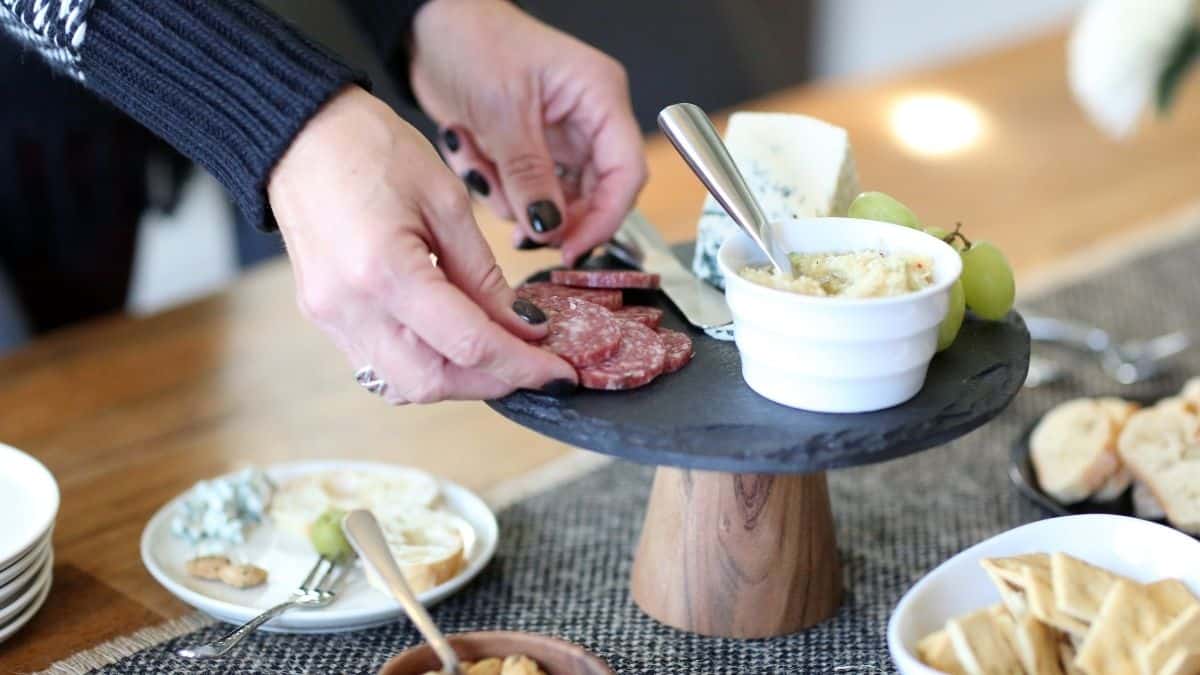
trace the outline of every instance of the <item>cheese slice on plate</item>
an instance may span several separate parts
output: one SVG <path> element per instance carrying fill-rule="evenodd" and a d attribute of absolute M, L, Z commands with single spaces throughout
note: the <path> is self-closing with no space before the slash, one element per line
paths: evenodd
<path fill-rule="evenodd" d="M 731 116 L 724 139 L 731 155 L 763 209 L 767 218 L 774 221 L 795 217 L 844 215 L 859 189 L 849 138 L 846 130 L 809 116 L 780 113 L 739 112 Z M 739 229 L 710 194 L 705 201 L 698 228 L 693 270 L 701 278 L 723 288 L 723 282 L 716 263 L 716 253 L 724 239 Z"/>

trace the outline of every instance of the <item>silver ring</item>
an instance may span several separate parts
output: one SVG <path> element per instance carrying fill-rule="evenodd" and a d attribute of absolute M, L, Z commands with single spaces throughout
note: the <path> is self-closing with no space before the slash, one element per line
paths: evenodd
<path fill-rule="evenodd" d="M 368 365 L 357 370 L 354 376 L 357 383 L 370 393 L 381 396 L 385 394 L 387 389 L 387 383 L 377 376 L 372 366 Z"/>

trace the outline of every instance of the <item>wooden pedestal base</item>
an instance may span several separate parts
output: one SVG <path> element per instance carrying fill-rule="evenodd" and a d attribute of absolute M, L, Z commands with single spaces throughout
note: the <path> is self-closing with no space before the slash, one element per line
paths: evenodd
<path fill-rule="evenodd" d="M 734 474 L 659 467 L 656 474 L 632 574 L 632 596 L 645 613 L 671 627 L 706 635 L 742 638 L 768 637 L 793 633 L 833 616 L 842 600 L 842 578 L 825 474 L 790 475 Z"/>

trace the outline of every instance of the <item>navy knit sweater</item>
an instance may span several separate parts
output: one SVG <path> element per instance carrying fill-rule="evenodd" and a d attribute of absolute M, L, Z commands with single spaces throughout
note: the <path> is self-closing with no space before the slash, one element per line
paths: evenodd
<path fill-rule="evenodd" d="M 336 92 L 351 82 L 369 86 L 367 79 L 297 32 L 283 20 L 249 0 L 0 0 L 0 28 L 23 44 L 37 51 L 55 68 L 112 103 L 212 173 L 225 186 L 248 221 L 263 229 L 274 229 L 265 190 L 270 171 L 307 120 Z M 403 41 L 415 13 L 425 0 L 343 0 L 359 18 L 386 59 Z"/>

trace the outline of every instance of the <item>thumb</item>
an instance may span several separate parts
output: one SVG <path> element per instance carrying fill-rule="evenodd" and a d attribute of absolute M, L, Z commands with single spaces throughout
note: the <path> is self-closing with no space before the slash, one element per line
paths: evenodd
<path fill-rule="evenodd" d="M 494 138 L 482 139 L 489 149 L 499 175 L 503 191 L 513 213 L 518 215 L 519 223 L 530 238 L 539 243 L 556 243 L 562 240 L 565 210 L 563 193 L 555 173 L 555 164 L 549 152 L 542 128 L 540 112 L 535 109 L 524 115 L 520 123 L 505 127 L 494 127 Z"/>

